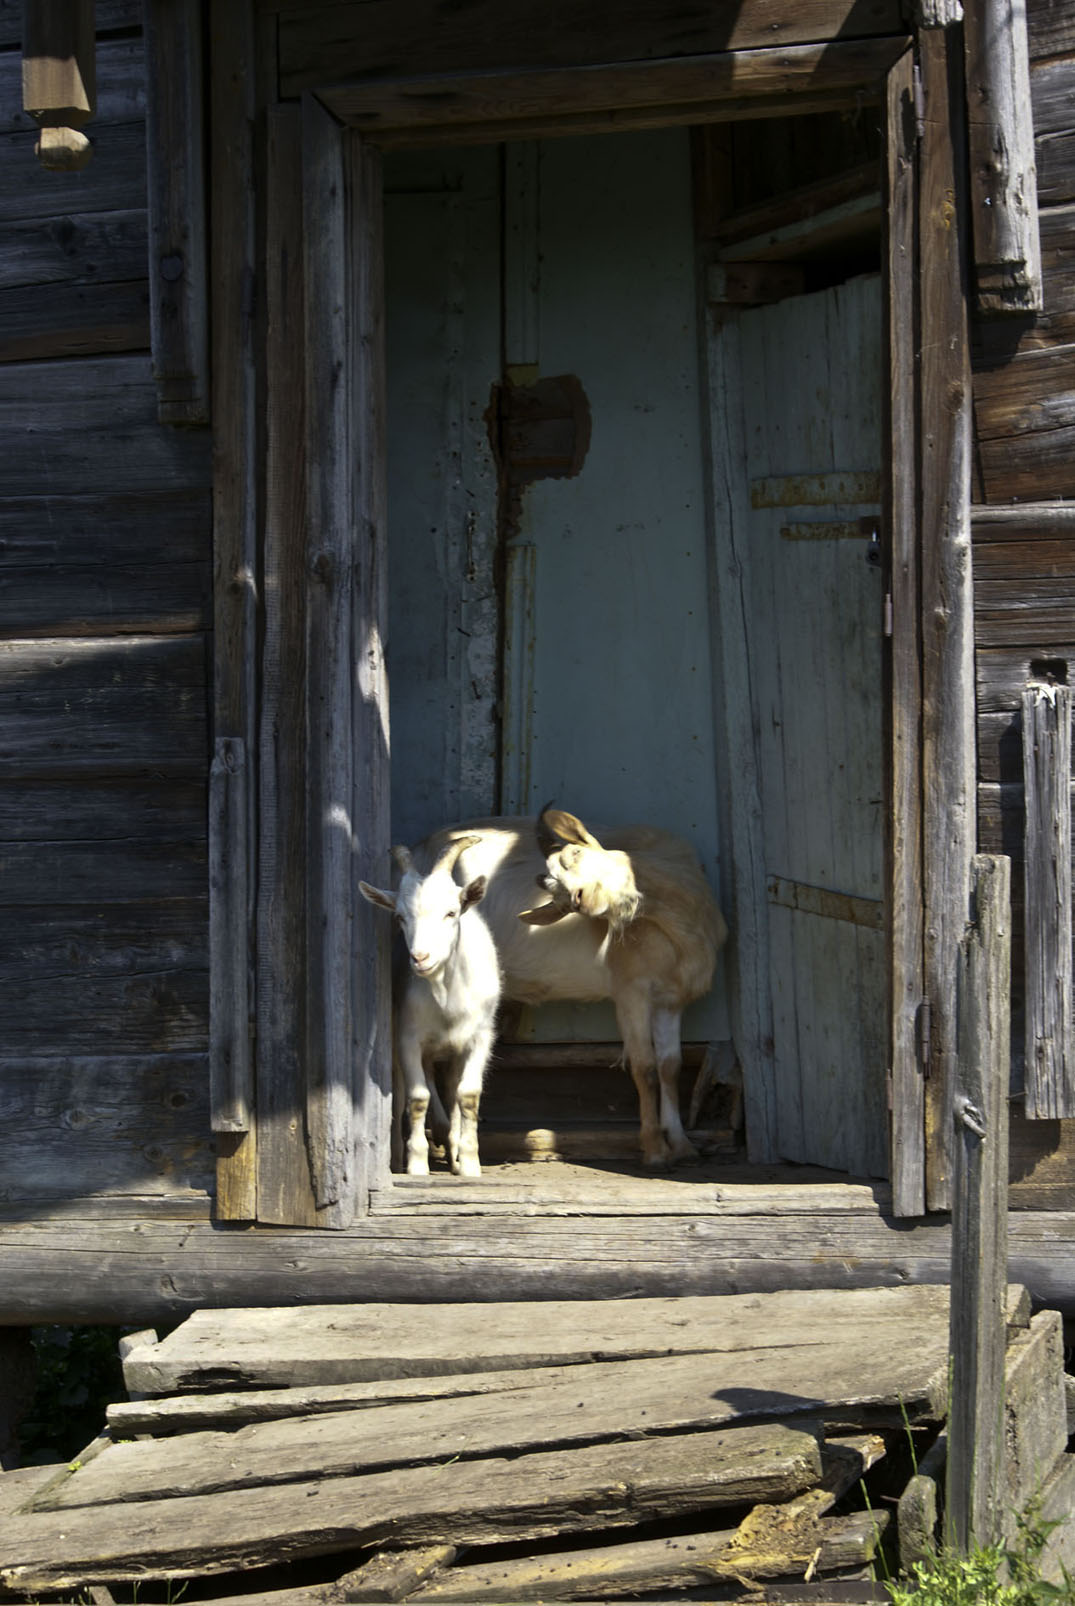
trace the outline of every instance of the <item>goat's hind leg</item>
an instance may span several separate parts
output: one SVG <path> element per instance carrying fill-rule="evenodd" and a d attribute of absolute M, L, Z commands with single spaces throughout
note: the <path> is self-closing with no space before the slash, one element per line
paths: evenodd
<path fill-rule="evenodd" d="M 617 997 L 615 1003 L 618 1022 L 624 1046 L 625 1056 L 638 1096 L 640 1124 L 640 1142 L 643 1164 L 650 1169 L 667 1169 L 673 1157 L 662 1129 L 658 1111 L 658 1075 L 653 1042 L 652 1017 L 648 999 L 637 994 Z"/>
<path fill-rule="evenodd" d="M 658 1007 L 653 1014 L 653 1041 L 660 1087 L 660 1122 L 673 1161 L 696 1161 L 699 1157 L 698 1152 L 687 1136 L 682 1124 L 680 1109 L 680 1077 L 682 1058 L 680 1035 L 681 1011 Z"/>

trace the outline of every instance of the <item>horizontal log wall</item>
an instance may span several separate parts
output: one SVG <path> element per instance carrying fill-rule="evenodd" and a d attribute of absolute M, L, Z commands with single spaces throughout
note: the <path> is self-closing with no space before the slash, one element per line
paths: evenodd
<path fill-rule="evenodd" d="M 208 649 L 211 585 L 211 476 L 208 431 L 172 431 L 159 425 L 149 351 L 143 48 L 136 0 L 97 3 L 98 112 L 86 129 L 95 147 L 89 167 L 73 175 L 44 172 L 33 155 L 35 132 L 19 107 L 21 5 L 0 0 L 0 741 L 0 983 L 8 1000 L 0 1065 L 0 1177 L 7 1206 L 108 1195 L 204 1197 L 212 1182 L 206 1057 L 208 1005 L 206 819 Z"/>
<path fill-rule="evenodd" d="M 1048 672 L 1075 685 L 1075 454 L 1075 96 L 1075 4 L 1030 0 L 1028 14 L 1044 293 L 1044 310 L 1034 318 L 1004 317 L 979 321 L 974 329 L 975 503 L 973 547 L 978 710 L 979 847 L 1012 857 L 1012 1089 L 1019 1095 L 1023 1078 L 1024 930 L 1024 815 L 1020 698 L 1028 678 Z M 1057 1206 L 1075 1182 L 1075 1121 L 1025 1121 L 1019 1097 L 1013 1102 L 1010 1160 L 1013 1204 Z"/>

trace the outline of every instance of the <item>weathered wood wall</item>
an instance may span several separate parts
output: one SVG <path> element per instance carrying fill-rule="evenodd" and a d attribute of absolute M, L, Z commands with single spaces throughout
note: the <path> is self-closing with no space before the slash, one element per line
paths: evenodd
<path fill-rule="evenodd" d="M 0 3 L 0 745 L 0 968 L 6 1004 L 0 1059 L 0 1168 L 4 1200 L 45 1202 L 104 1193 L 162 1195 L 208 1188 L 212 1174 L 207 1103 L 207 931 L 205 802 L 207 762 L 207 629 L 211 596 L 209 433 L 160 426 L 149 354 L 144 70 L 140 5 L 131 0 L 97 4 L 99 112 L 90 128 L 94 158 L 82 173 L 46 173 L 33 156 L 34 130 L 20 109 L 21 4 Z"/>
<path fill-rule="evenodd" d="M 1072 380 L 1075 334 L 1075 7 L 1052 0 L 1029 0 L 1028 16 L 1045 307 L 1037 317 L 980 319 L 972 326 L 975 459 L 973 537 L 978 715 L 979 844 L 982 851 L 1010 854 L 1013 861 L 1012 1053 L 1013 1089 L 1021 1089 L 1023 1066 L 1024 926 L 1021 693 L 1031 674 L 1048 672 L 1075 684 L 1075 515 L 1070 500 L 1075 492 L 1075 384 Z M 1025 1122 L 1019 1101 L 1013 1104 L 1011 1163 L 1020 1203 L 1048 1205 L 1075 1181 L 1075 1122 Z"/>

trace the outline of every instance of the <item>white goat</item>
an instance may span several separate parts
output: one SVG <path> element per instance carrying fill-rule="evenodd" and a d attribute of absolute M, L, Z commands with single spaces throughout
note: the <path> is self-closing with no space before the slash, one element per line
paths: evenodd
<path fill-rule="evenodd" d="M 494 1039 L 494 1021 L 500 995 L 500 975 L 495 944 L 477 906 L 486 891 L 486 877 L 477 874 L 460 887 L 453 878 L 453 868 L 463 852 L 481 839 L 465 836 L 448 844 L 426 875 L 419 874 L 406 847 L 392 849 L 403 874 L 397 894 L 359 882 L 367 901 L 394 912 L 407 947 L 408 968 L 397 971 L 394 1002 L 394 1071 L 397 1124 L 405 1099 L 409 1120 L 406 1169 L 409 1175 L 428 1175 L 428 1142 L 424 1125 L 432 1099 L 434 1119 L 445 1115 L 436 1092 L 434 1069 L 437 1060 L 446 1060 L 447 1139 L 452 1172 L 467 1177 L 480 1176 L 477 1128 L 481 1091 Z"/>
<path fill-rule="evenodd" d="M 467 841 L 460 862 L 465 875 L 487 879 L 484 915 L 498 948 L 506 998 L 533 1005 L 551 1000 L 613 1000 L 628 1066 L 638 1092 L 643 1163 L 656 1169 L 697 1155 L 683 1128 L 679 1107 L 680 1023 L 684 1006 L 708 992 L 727 927 L 691 846 L 672 834 L 641 824 L 606 831 L 601 842 L 573 815 L 546 807 L 539 820 L 498 818 L 447 828 L 429 837 L 417 854 L 433 861 L 449 843 Z M 535 882 L 552 896 L 534 908 Z"/>

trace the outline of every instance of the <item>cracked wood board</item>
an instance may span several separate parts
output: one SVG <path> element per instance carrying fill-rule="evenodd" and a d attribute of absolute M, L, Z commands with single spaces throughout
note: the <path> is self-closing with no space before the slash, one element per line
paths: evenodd
<path fill-rule="evenodd" d="M 891 1288 L 824 1290 L 613 1301 L 513 1302 L 487 1306 L 430 1303 L 423 1305 L 378 1304 L 196 1311 L 162 1343 L 132 1350 L 123 1364 L 127 1391 L 148 1394 L 237 1387 L 285 1387 L 423 1375 L 427 1376 L 677 1353 L 750 1349 L 758 1345 L 832 1343 L 850 1333 L 900 1318 L 914 1331 L 940 1324 L 947 1332 L 948 1292 L 942 1285 Z"/>
<path fill-rule="evenodd" d="M 821 1474 L 820 1448 L 813 1433 L 777 1424 L 583 1447 L 559 1452 L 421 1466 L 349 1478 L 336 1478 L 234 1490 L 225 1501 L 211 1494 L 31 1514 L 11 1519 L 0 1538 L 0 1584 L 11 1590 L 51 1589 L 152 1576 L 179 1578 L 344 1551 L 370 1544 L 487 1544 L 629 1525 L 725 1505 L 784 1500 L 817 1481 Z"/>
<path fill-rule="evenodd" d="M 831 1416 L 844 1420 L 881 1406 L 936 1420 L 944 1414 L 947 1384 L 946 1332 L 921 1333 L 914 1344 L 898 1329 L 882 1329 L 850 1343 L 767 1348 L 734 1355 L 692 1355 L 564 1368 L 547 1383 L 438 1401 L 434 1412 L 423 1401 L 383 1405 L 375 1409 L 257 1423 L 226 1432 L 207 1430 L 155 1440 L 118 1443 L 35 1503 L 34 1510 L 188 1495 L 319 1476 L 333 1477 L 395 1466 L 669 1432 L 722 1428 L 756 1417 Z"/>

